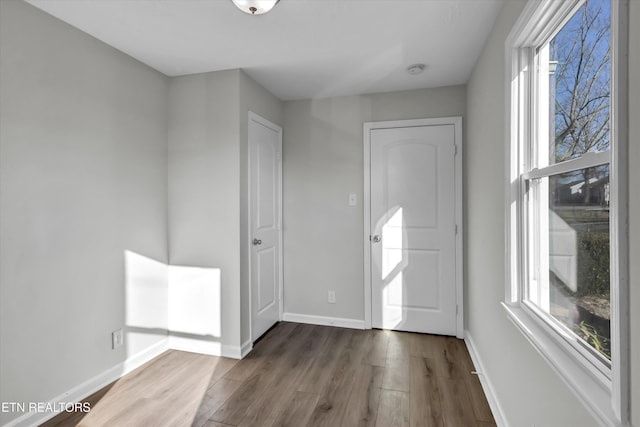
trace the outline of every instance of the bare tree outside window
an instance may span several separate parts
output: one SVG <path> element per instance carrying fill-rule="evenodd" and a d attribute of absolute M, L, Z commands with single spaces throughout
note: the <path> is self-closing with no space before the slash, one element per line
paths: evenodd
<path fill-rule="evenodd" d="M 610 96 L 611 84 L 610 43 L 610 6 L 607 0 L 587 0 L 577 13 L 550 43 L 551 59 L 557 63 L 553 78 L 555 82 L 551 86 L 554 91 L 551 106 L 554 111 L 552 118 L 555 130 L 552 141 L 556 145 L 550 151 L 555 156 L 551 163 L 560 162 L 578 157 L 588 152 L 608 150 L 610 145 Z"/>

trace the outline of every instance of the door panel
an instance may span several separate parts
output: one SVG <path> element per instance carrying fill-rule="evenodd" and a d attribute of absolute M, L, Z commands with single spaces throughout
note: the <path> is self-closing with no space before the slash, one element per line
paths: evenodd
<path fill-rule="evenodd" d="M 250 275 L 251 291 L 252 340 L 257 339 L 280 319 L 281 289 L 281 187 L 282 183 L 281 158 L 282 132 L 280 128 L 255 115 L 250 115 L 249 124 L 249 171 L 251 262 L 251 270 Z"/>
<path fill-rule="evenodd" d="M 274 172 L 277 167 L 277 158 L 274 144 L 276 141 L 269 143 L 263 141 L 256 144 L 256 165 L 258 178 L 258 191 L 259 197 L 257 200 L 256 213 L 257 217 L 256 226 L 257 230 L 276 230 L 277 228 L 275 207 L 277 203 L 276 198 L 277 174 Z M 263 130 L 263 137 L 268 136 L 264 133 L 269 130 Z"/>
<path fill-rule="evenodd" d="M 372 327 L 452 335 L 456 335 L 456 290 L 455 259 L 456 255 L 455 224 L 455 125 L 435 125 L 371 130 L 370 143 L 370 176 L 371 250 Z"/>
<path fill-rule="evenodd" d="M 256 312 L 259 316 L 278 302 L 277 293 L 277 288 L 272 284 L 277 283 L 277 259 L 274 248 L 270 247 L 262 250 L 258 249 L 256 252 L 258 270 L 256 276 L 261 280 L 258 280 L 257 310 Z"/>

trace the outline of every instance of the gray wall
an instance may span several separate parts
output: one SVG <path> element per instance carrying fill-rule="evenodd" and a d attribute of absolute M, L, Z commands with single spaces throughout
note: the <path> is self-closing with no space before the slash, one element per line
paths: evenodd
<path fill-rule="evenodd" d="M 221 269 L 221 344 L 228 346 L 240 347 L 240 258 L 240 178 L 239 115 L 239 70 L 225 71 L 172 78 L 169 85 L 169 171 L 168 175 L 169 213 L 169 242 L 170 264 L 197 267 L 213 267 Z"/>
<path fill-rule="evenodd" d="M 284 311 L 289 313 L 364 320 L 363 261 L 363 122 L 434 117 L 463 116 L 465 109 L 465 86 L 456 86 L 435 89 L 311 100 L 285 102 L 284 107 L 284 295 Z M 358 205 L 354 207 L 347 206 L 349 193 L 357 193 Z M 336 290 L 336 304 L 327 304 L 327 290 Z"/>
<path fill-rule="evenodd" d="M 277 124 L 282 125 L 282 103 L 239 69 L 171 78 L 169 86 L 169 241 L 170 264 L 201 267 L 221 268 L 222 334 L 222 345 L 238 347 L 250 339 L 250 312 L 248 266 L 247 262 L 249 249 L 247 205 L 248 196 L 247 167 L 248 158 L 247 149 L 248 111 L 252 111 Z"/>
<path fill-rule="evenodd" d="M 566 426 L 570 425 L 591 426 L 597 424 L 559 378 L 508 320 L 500 304 L 504 297 L 505 246 L 504 183 L 505 110 L 504 99 L 504 42 L 524 5 L 524 1 L 506 1 L 467 85 L 467 141 L 465 161 L 466 211 L 466 324 L 503 408 L 509 425 L 516 426 Z M 632 366 L 633 384 L 632 389 L 634 424 L 640 425 L 640 359 L 639 354 L 640 326 L 640 272 L 636 263 L 632 263 L 631 304 L 632 345 L 634 350 Z M 630 112 L 631 117 L 640 117 L 640 111 L 638 107 L 640 71 L 638 60 L 640 15 L 640 3 L 632 1 L 631 25 L 635 35 L 632 36 L 631 99 L 635 100 Z M 640 207 L 637 188 L 640 183 L 639 168 L 631 168 L 631 219 L 640 218 Z M 631 242 L 631 260 L 640 259 L 640 232 L 636 220 L 632 223 Z M 631 166 L 639 162 L 639 128 L 636 120 L 632 126 L 631 149 Z"/>
<path fill-rule="evenodd" d="M 127 357 L 164 337 L 148 334 L 116 350 L 111 350 L 111 332 L 125 325 L 125 250 L 162 262 L 167 262 L 166 226 L 167 188 L 166 108 L 167 78 L 140 63 L 23 2 L 1 0 L 0 5 L 0 229 L 0 294 L 0 400 L 19 402 L 45 401 L 120 363 Z M 166 278 L 148 284 L 166 289 Z M 1 413 L 0 423 L 6 422 L 15 415 Z M 155 308 L 166 312 L 166 305 Z"/>

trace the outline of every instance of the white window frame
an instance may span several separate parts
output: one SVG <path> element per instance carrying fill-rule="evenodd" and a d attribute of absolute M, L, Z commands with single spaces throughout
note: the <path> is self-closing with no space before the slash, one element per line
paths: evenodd
<path fill-rule="evenodd" d="M 535 84 L 528 71 L 534 63 L 534 49 L 549 39 L 555 30 L 566 23 L 583 1 L 529 0 L 506 41 L 505 97 L 506 113 L 506 270 L 505 309 L 509 318 L 591 413 L 602 425 L 622 426 L 629 422 L 629 316 L 628 203 L 628 172 L 627 157 L 628 135 L 628 0 L 611 0 L 611 76 L 612 80 L 611 103 L 611 152 L 587 154 L 578 159 L 545 168 L 544 175 L 560 173 L 568 167 L 572 169 L 583 168 L 608 162 L 610 167 L 611 303 L 611 368 L 594 362 L 596 358 L 576 346 L 574 337 L 553 326 L 536 313 L 536 307 L 525 301 L 526 281 L 526 234 L 523 211 L 525 205 L 524 178 L 537 178 L 537 170 L 525 171 L 525 151 L 530 145 L 532 136 L 535 132 L 536 96 Z"/>

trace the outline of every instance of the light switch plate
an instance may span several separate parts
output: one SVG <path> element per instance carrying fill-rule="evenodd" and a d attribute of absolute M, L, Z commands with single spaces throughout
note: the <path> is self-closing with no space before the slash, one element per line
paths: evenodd
<path fill-rule="evenodd" d="M 350 195 L 349 193 L 349 206 L 356 206 L 357 204 L 357 196 L 355 193 L 351 193 Z"/>
<path fill-rule="evenodd" d="M 112 349 L 115 349 L 123 345 L 123 330 L 121 329 L 115 330 L 117 331 L 112 332 Z"/>

